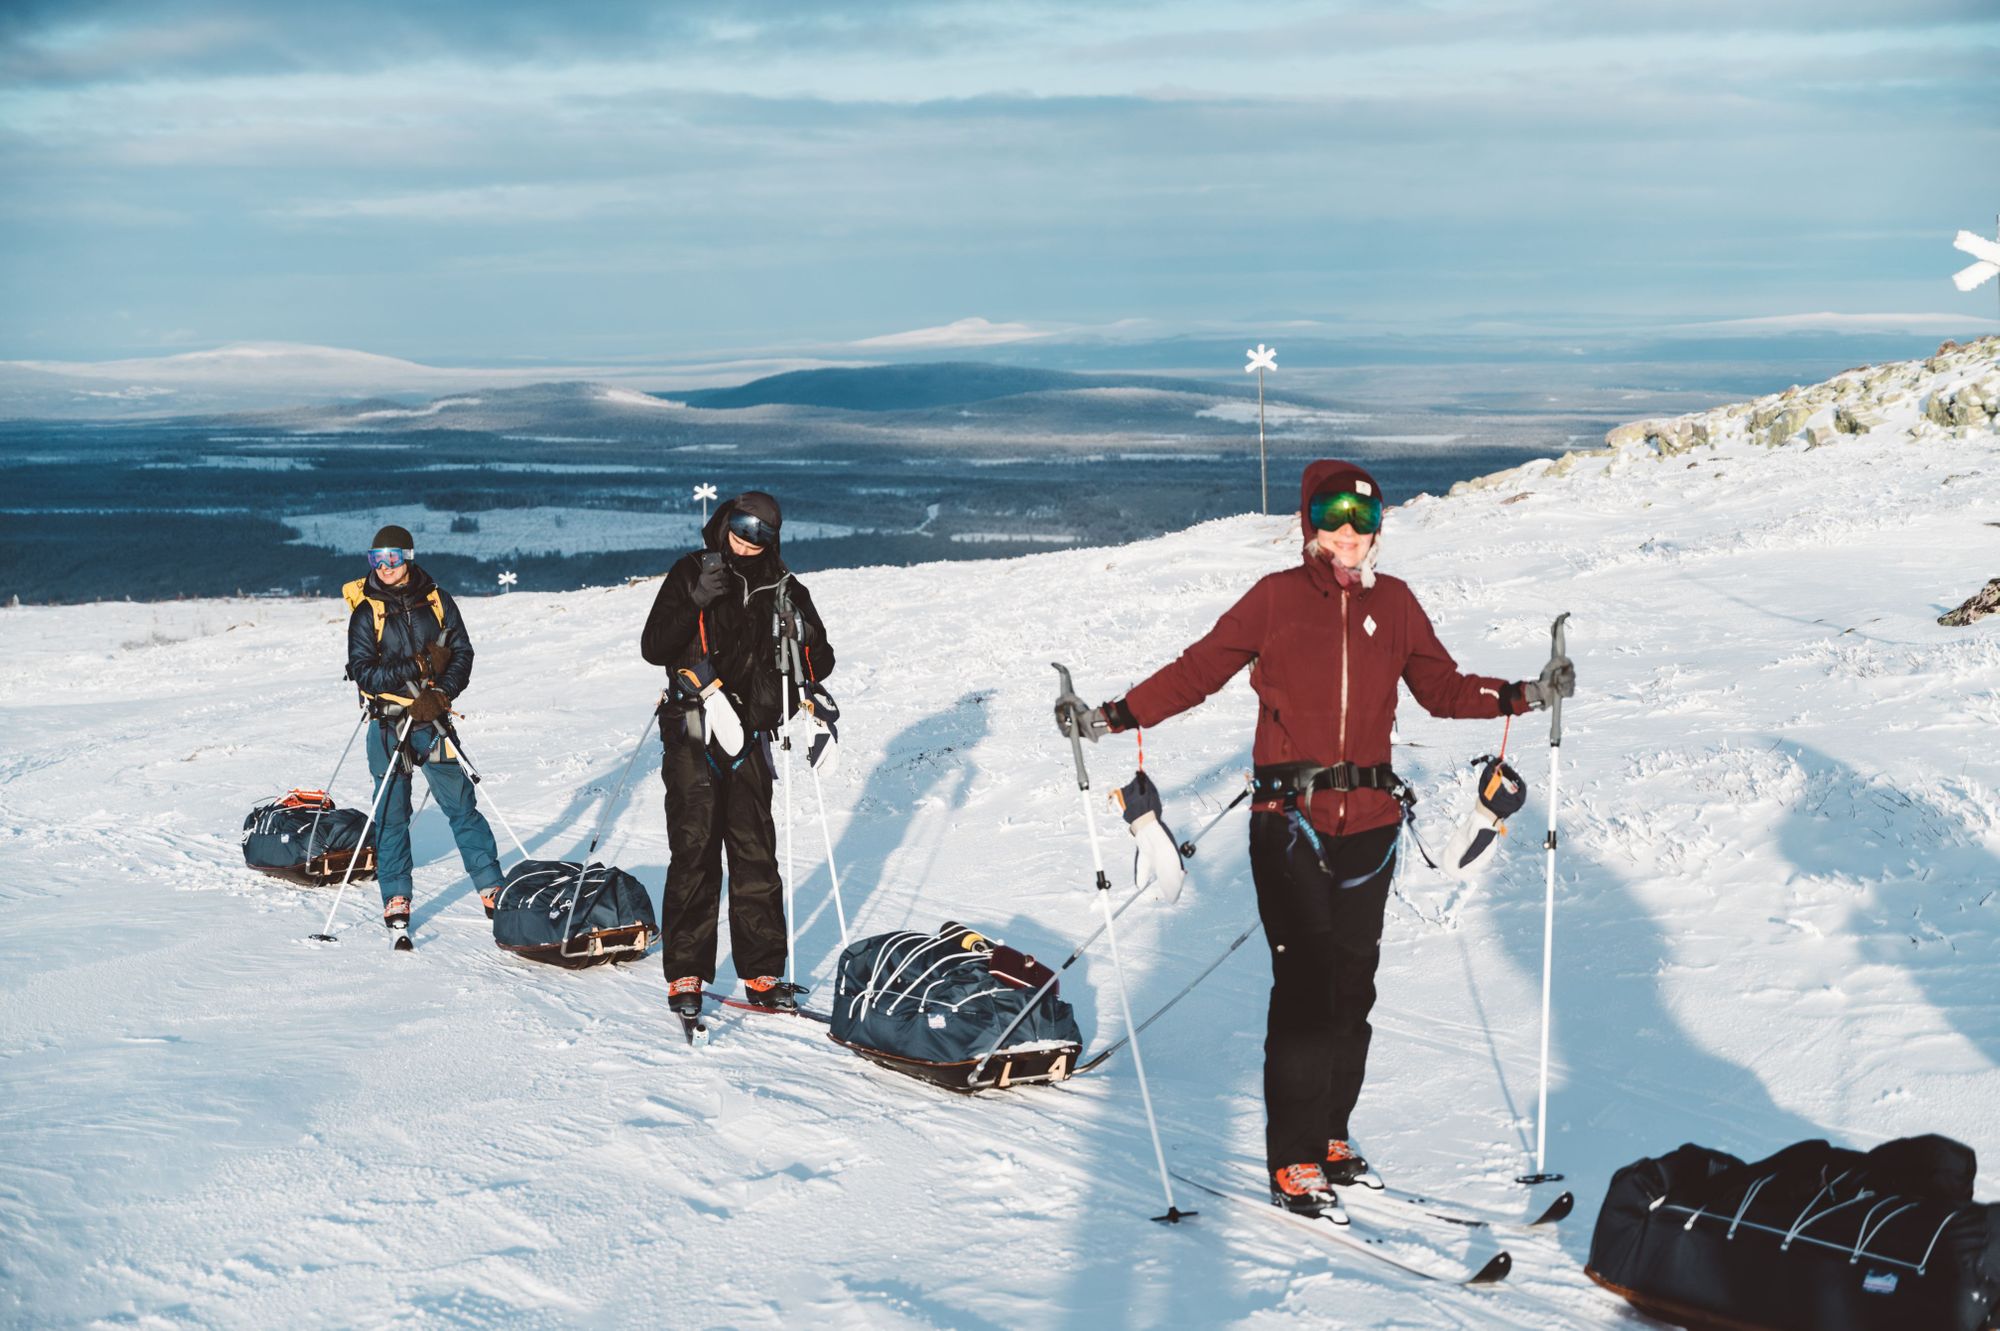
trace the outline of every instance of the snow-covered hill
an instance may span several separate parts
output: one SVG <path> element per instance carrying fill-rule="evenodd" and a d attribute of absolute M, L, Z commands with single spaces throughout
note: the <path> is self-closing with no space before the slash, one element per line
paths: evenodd
<path fill-rule="evenodd" d="M 199 602 L 0 611 L 14 673 L 0 728 L 0 1323 L 29 1326 L 1048 1326 L 1605 1327 L 1637 1324 L 1579 1273 L 1596 1204 L 1614 1167 L 1690 1139 L 1751 1155 L 1812 1135 L 1859 1143 L 1940 1130 L 1982 1151 L 1981 1196 L 2000 1194 L 2000 1019 L 1991 1000 L 2000 929 L 2000 623 L 1945 630 L 1933 621 L 1993 572 L 2000 436 L 1958 404 L 1995 373 L 1995 341 L 1824 387 L 1707 416 L 1707 442 L 1684 450 L 1678 422 L 1392 513 L 1383 564 L 1410 581 L 1467 667 L 1531 676 L 1564 609 L 1581 685 L 1566 720 L 1550 1156 L 1580 1197 L 1563 1233 L 1513 1242 L 1517 1274 L 1499 1290 L 1426 1289 L 1223 1208 L 1166 1229 L 1130 1061 L 1066 1086 L 962 1100 L 863 1064 L 804 1023 L 722 1017 L 711 1049 L 690 1052 L 671 1030 L 656 962 L 570 975 L 499 954 L 434 810 L 418 818 L 417 953 L 393 956 L 352 901 L 338 947 L 309 945 L 329 900 L 245 872 L 236 828 L 264 793 L 324 780 L 353 719 L 335 602 Z M 1297 558 L 1294 522 L 1245 515 L 1138 544 L 989 563 L 819 573 L 811 584 L 838 645 L 846 754 L 826 790 L 847 908 L 865 932 L 960 918 L 1052 958 L 1094 925 L 1089 856 L 1066 751 L 1048 721 L 1057 659 L 1093 700 L 1122 690 L 1194 638 L 1257 576 Z M 1407 1184 L 1504 1201 L 1533 1147 L 1546 732 L 1529 717 L 1509 746 L 1537 791 L 1493 877 L 1467 889 L 1408 863 L 1388 923 L 1371 1077 L 1356 1124 L 1368 1153 Z M 539 854 L 580 849 L 659 687 L 635 648 L 652 587 L 464 600 L 479 659 L 464 729 L 494 805 Z M 1255 1163 L 1266 960 L 1253 940 L 1145 1038 L 1169 1158 L 1188 1167 Z M 1213 959 L 1253 916 L 1239 813 L 1204 844 L 1179 907 L 1137 906 L 1120 928 L 1137 1007 L 1150 1011 Z M 1244 680 L 1146 737 L 1146 761 L 1185 833 L 1238 789 L 1255 710 Z M 1500 724 L 1434 721 L 1405 699 L 1397 767 L 1422 784 L 1425 835 L 1444 837 L 1466 761 L 1499 745 Z M 824 982 L 838 946 L 810 784 L 795 792 L 802 977 Z M 616 811 L 612 856 L 658 893 L 667 854 L 652 759 Z M 1063 981 L 1094 1044 L 1120 1034 L 1109 961 L 1094 953 Z M 1100 788 L 1129 777 L 1134 749 L 1116 738 L 1089 752 Z M 1884 413 L 1866 433 L 1809 433 L 1841 409 Z M 1768 447 L 1780 420 L 1821 446 Z"/>

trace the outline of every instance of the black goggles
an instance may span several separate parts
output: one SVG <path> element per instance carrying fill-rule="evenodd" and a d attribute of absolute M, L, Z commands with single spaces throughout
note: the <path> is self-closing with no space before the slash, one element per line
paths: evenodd
<path fill-rule="evenodd" d="M 751 513 L 739 510 L 731 514 L 726 524 L 729 531 L 748 544 L 762 548 L 770 548 L 777 540 L 777 528 Z"/>
<path fill-rule="evenodd" d="M 1382 506 L 1379 498 L 1347 491 L 1319 493 L 1313 496 L 1308 507 L 1309 520 L 1316 531 L 1330 532 L 1349 525 L 1357 535 L 1371 535 L 1379 532 L 1382 520 Z"/>

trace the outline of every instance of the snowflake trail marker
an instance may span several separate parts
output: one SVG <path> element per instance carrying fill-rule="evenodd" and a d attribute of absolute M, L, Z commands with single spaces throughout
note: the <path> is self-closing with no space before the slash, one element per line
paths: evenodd
<path fill-rule="evenodd" d="M 518 574 L 512 571 L 503 571 L 498 576 L 498 581 L 503 593 L 511 590 L 518 580 Z"/>
<path fill-rule="evenodd" d="M 1969 292 L 2000 273 L 2000 216 L 1996 216 L 1996 240 L 1989 241 L 1967 230 L 1961 230 L 1954 239 L 1954 247 L 1973 256 L 1977 261 L 1953 274 L 1954 285 L 1962 292 Z M 2000 287 L 1996 287 L 1996 295 L 2000 295 Z"/>
<path fill-rule="evenodd" d="M 1268 473 L 1265 444 L 1264 397 L 1264 374 L 1266 370 L 1275 372 L 1275 348 L 1269 348 L 1260 342 L 1256 348 L 1245 351 L 1248 361 L 1244 372 L 1257 374 L 1259 399 L 1259 418 L 1260 484 L 1262 512 L 1268 516 Z"/>
<path fill-rule="evenodd" d="M 711 483 L 704 483 L 694 487 L 692 496 L 694 500 L 701 502 L 703 507 L 703 521 L 704 527 L 708 520 L 708 503 L 718 498 L 717 487 Z"/>

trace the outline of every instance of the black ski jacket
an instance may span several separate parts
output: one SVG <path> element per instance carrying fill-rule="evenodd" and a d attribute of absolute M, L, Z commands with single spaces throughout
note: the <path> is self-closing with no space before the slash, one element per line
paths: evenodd
<path fill-rule="evenodd" d="M 451 653 L 451 660 L 433 683 L 450 698 L 458 697 L 468 685 L 475 655 L 456 603 L 419 565 L 411 564 L 406 578 L 394 588 L 382 585 L 374 573 L 347 589 L 352 610 L 348 628 L 348 659 L 346 675 L 367 695 L 386 693 L 410 697 L 419 674 L 418 653 L 431 642 L 443 641 Z M 381 609 L 381 628 L 378 642 L 376 607 Z M 430 599 L 435 591 L 443 623 Z"/>
<path fill-rule="evenodd" d="M 691 595 L 700 574 L 702 550 L 683 555 L 666 574 L 642 634 L 641 653 L 648 662 L 671 669 L 692 664 L 702 656 L 704 630 L 710 663 L 747 729 L 771 730 L 787 719 L 783 680 L 778 671 L 775 626 L 780 591 L 795 611 L 803 660 L 810 679 L 823 680 L 834 670 L 835 655 L 808 590 L 785 566 L 780 555 L 781 538 L 754 559 L 743 560 L 729 551 L 725 524 L 739 501 L 734 498 L 720 506 L 703 529 L 706 550 L 722 551 L 729 571 L 728 591 L 699 611 Z"/>

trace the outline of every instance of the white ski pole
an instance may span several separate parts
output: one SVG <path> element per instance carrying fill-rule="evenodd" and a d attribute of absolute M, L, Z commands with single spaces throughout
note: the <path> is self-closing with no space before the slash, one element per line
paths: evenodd
<path fill-rule="evenodd" d="M 1132 1037 L 1133 1059 L 1138 1078 L 1144 1110 L 1167 1205 L 1166 1214 L 1152 1218 L 1162 1223 L 1174 1223 L 1198 1213 L 1180 1210 L 1176 1205 L 1149 1089 L 1116 934 L 1111 903 L 1111 885 L 1105 870 L 1095 825 L 1095 813 L 1081 747 L 1081 702 L 1075 693 L 1068 668 L 1056 662 L 1062 688 L 1059 701 L 1073 700 L 1066 727 L 1070 739 L 1093 862 L 1095 887 L 1118 981 L 1120 1002 L 1125 1024 Z"/>
<path fill-rule="evenodd" d="M 784 772 L 783 776 L 785 816 L 784 879 L 784 898 L 787 932 L 787 949 L 786 968 L 788 985 L 795 985 L 796 922 L 794 912 L 794 868 L 791 787 L 791 742 L 788 718 L 786 725 L 781 729 Z"/>
<path fill-rule="evenodd" d="M 349 860 L 334 902 L 331 908 L 322 932 L 310 936 L 314 941 L 337 942 L 337 937 L 331 933 L 332 924 L 351 878 L 354 868 L 367 844 L 367 836 L 377 817 L 384 795 L 396 773 L 403 743 L 411 726 L 411 718 L 406 716 L 388 756 L 384 774 L 378 783 L 354 853 Z"/>
<path fill-rule="evenodd" d="M 1545 844 L 1546 876 L 1541 1008 L 1540 1055 L 1535 1172 L 1518 1177 L 1516 1182 L 1529 1185 L 1562 1180 L 1564 1175 L 1546 1170 L 1546 1141 L 1551 1013 L 1553 927 L 1555 904 L 1557 829 L 1559 794 L 1559 759 L 1561 739 L 1561 694 L 1551 696 L 1549 820 Z M 1552 628 L 1552 661 L 1566 658 L 1565 623 L 1570 613 L 1564 612 L 1555 619 Z"/>

